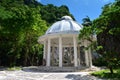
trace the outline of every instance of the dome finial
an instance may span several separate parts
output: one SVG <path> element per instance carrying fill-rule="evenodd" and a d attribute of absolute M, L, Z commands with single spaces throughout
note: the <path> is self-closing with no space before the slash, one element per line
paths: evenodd
<path fill-rule="evenodd" d="M 69 16 L 64 16 L 60 19 L 63 20 L 74 20 Z"/>

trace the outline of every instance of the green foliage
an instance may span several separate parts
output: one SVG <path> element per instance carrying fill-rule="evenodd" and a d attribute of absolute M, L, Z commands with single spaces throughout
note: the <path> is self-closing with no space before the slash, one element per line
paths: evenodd
<path fill-rule="evenodd" d="M 6 10 L 5 9 L 4 7 L 0 6 L 0 18 L 2 19 L 11 18 L 12 16 L 12 12 L 10 12 Z"/>
<path fill-rule="evenodd" d="M 94 28 L 92 26 L 92 22 L 88 16 L 85 18 L 83 18 L 83 23 L 81 24 L 85 27 L 82 28 L 82 30 L 80 30 L 79 39 L 86 39 L 92 42 L 91 38 L 92 39 L 91 37 L 93 33 L 94 35 Z"/>
<path fill-rule="evenodd" d="M 107 69 L 103 70 L 102 70 L 91 73 L 93 75 L 101 78 L 112 79 L 118 80 L 120 77 L 120 69 L 116 69 L 112 70 L 114 71 L 114 74 L 111 74 L 109 70 Z"/>
<path fill-rule="evenodd" d="M 1 3 L 0 4 L 2 5 L 3 9 L 2 9 L 5 14 L 2 14 L 0 18 L 0 44 L 1 42 L 0 48 L 1 60 L 1 65 L 8 65 L 12 66 L 17 65 L 37 65 L 39 61 L 40 63 L 40 57 L 38 56 L 42 56 L 42 53 L 40 53 L 42 49 L 42 46 L 40 45 L 38 45 L 37 40 L 40 35 L 44 34 L 44 33 L 46 30 L 47 29 L 46 22 L 41 19 L 41 15 L 39 14 L 40 8 L 41 7 L 30 7 L 26 5 L 22 4 L 19 4 L 19 1 L 12 2 L 14 3 L 9 4 L 9 2 L 6 2 L 7 6 Z M 8 12 L 9 14 L 6 13 Z"/>
<path fill-rule="evenodd" d="M 64 6 L 58 7 L 51 4 L 47 5 L 43 5 L 35 0 L 1 0 L 0 3 L 0 56 L 0 65 L 3 66 L 11 66 L 20 65 L 24 66 L 33 65 L 41 65 L 42 61 L 43 50 L 43 46 L 39 44 L 38 43 L 37 41 L 39 36 L 43 35 L 47 29 L 49 27 L 46 25 L 50 25 L 57 20 L 58 20 L 58 17 L 61 18 L 61 16 L 65 15 L 69 15 L 73 16 L 69 13 L 67 6 Z"/>
<path fill-rule="evenodd" d="M 97 34 L 97 38 L 98 46 L 102 46 L 102 49 L 98 50 L 98 52 L 102 54 L 104 58 L 107 63 L 106 62 L 108 69 L 109 67 L 112 74 L 112 69 L 116 67 L 119 67 L 120 65 L 119 63 L 120 59 L 119 57 L 120 53 L 120 44 L 119 46 L 120 42 L 120 21 L 119 23 L 120 15 L 120 1 L 118 0 L 113 3 L 105 5 L 103 8 L 102 14 L 98 17 L 100 18 L 95 19 L 93 22 L 93 26 L 95 26 L 97 30 L 96 32 Z"/>
<path fill-rule="evenodd" d="M 100 57 L 94 60 L 93 61 L 93 65 L 98 66 L 107 66 L 106 63 L 106 62 L 103 57 Z"/>
<path fill-rule="evenodd" d="M 21 70 L 21 67 L 11 67 L 6 69 L 9 71 L 12 71 Z"/>
<path fill-rule="evenodd" d="M 85 18 L 83 18 L 82 22 L 83 21 L 82 25 L 85 26 L 91 26 L 92 24 L 92 22 L 88 16 Z"/>
<path fill-rule="evenodd" d="M 73 18 L 72 13 L 71 15 L 67 6 L 63 5 L 59 7 L 55 6 L 52 4 L 47 4 L 49 5 L 45 5 L 41 6 L 41 8 L 40 12 L 42 16 L 41 16 L 43 20 L 45 20 L 46 21 L 48 26 L 52 25 L 52 23 L 54 23 L 56 21 L 60 20 L 60 18 L 66 15 L 71 16 L 74 20 L 74 16 Z"/>
<path fill-rule="evenodd" d="M 113 3 L 107 4 L 101 9 L 103 9 L 101 15 L 96 19 L 92 22 L 90 21 L 89 17 L 87 17 L 83 19 L 83 23 L 84 27 L 83 28 L 80 32 L 79 38 L 82 39 L 86 39 L 90 41 L 92 42 L 90 43 L 95 42 L 90 39 L 92 39 L 91 35 L 94 34 L 98 35 L 97 36 L 97 45 L 98 47 L 96 48 L 97 52 L 101 54 L 103 56 L 104 60 L 105 61 L 108 68 L 110 69 L 111 73 L 113 72 L 112 69 L 120 66 L 120 56 L 119 58 L 120 52 L 120 24 L 120 1 L 118 0 L 117 0 Z"/>
<path fill-rule="evenodd" d="M 86 39 L 90 41 L 91 41 L 92 28 L 90 27 L 84 27 L 81 31 L 80 29 L 79 39 Z"/>
<path fill-rule="evenodd" d="M 93 53 L 93 50 L 95 53 L 96 51 L 95 50 L 96 46 L 96 42 L 97 44 L 95 37 L 95 35 L 96 31 L 95 33 L 96 29 L 93 25 L 92 27 L 92 22 L 88 16 L 85 18 L 83 18 L 83 24 L 82 22 L 83 27 L 80 31 L 79 38 L 81 40 L 85 40 L 89 41 L 89 45 L 87 45 L 86 49 L 87 49 L 91 48 Z"/>

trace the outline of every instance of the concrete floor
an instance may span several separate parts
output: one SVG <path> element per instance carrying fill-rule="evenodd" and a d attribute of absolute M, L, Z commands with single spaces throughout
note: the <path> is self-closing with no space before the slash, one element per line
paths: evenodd
<path fill-rule="evenodd" d="M 11 71 L 1 70 L 0 73 L 0 80 L 101 80 L 103 79 L 99 79 L 93 76 L 92 77 L 89 73 L 91 72 L 40 72 L 26 71 L 21 70 L 17 71 Z"/>

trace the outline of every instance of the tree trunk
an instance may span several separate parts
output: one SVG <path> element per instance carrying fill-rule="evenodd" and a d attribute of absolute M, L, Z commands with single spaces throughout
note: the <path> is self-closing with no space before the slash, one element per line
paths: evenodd
<path fill-rule="evenodd" d="M 109 68 L 110 69 L 110 73 L 113 74 L 113 69 L 111 65 Z"/>

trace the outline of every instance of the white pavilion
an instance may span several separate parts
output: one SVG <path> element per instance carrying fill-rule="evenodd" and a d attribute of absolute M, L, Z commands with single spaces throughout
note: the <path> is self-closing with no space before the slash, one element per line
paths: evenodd
<path fill-rule="evenodd" d="M 39 37 L 38 41 L 39 43 L 44 45 L 44 49 L 43 53 L 45 54 L 43 54 L 44 64 L 46 66 L 50 66 L 67 67 L 82 67 L 80 66 L 91 67 L 92 65 L 92 61 L 91 50 L 90 48 L 86 50 L 85 48 L 91 43 L 87 40 L 80 40 L 79 41 L 78 36 L 80 33 L 79 31 L 83 28 L 83 26 L 74 21 L 70 16 L 63 16 L 60 21 L 55 22 L 46 32 L 45 35 Z"/>

